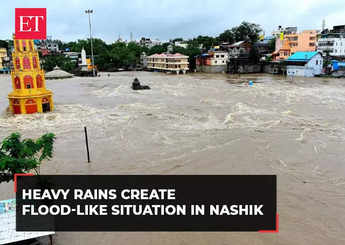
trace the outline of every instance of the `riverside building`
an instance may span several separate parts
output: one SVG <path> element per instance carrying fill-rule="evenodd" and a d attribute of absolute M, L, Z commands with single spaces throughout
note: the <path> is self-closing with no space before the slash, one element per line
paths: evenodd
<path fill-rule="evenodd" d="M 173 54 L 164 53 L 162 54 L 154 54 L 150 56 L 146 57 L 147 61 L 147 69 L 155 71 L 172 72 L 176 72 L 174 73 L 179 74 L 182 72 L 184 75 L 189 69 L 189 67 L 188 56 L 183 55 L 179 53 Z"/>

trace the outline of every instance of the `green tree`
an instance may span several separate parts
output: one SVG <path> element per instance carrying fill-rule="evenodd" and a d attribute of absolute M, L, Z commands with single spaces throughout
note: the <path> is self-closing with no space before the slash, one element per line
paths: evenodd
<path fill-rule="evenodd" d="M 275 51 L 276 37 L 272 38 L 269 42 L 269 48 L 271 52 Z"/>
<path fill-rule="evenodd" d="M 218 40 L 221 42 L 227 42 L 231 44 L 235 42 L 235 36 L 232 30 L 226 30 L 218 36 Z"/>
<path fill-rule="evenodd" d="M 61 68 L 61 69 L 69 72 L 73 71 L 76 67 L 76 64 L 74 63 L 68 58 L 63 55 L 59 54 L 55 55 L 49 55 L 42 57 L 42 60 L 43 68 L 45 71 L 49 71 L 53 70 L 55 66 L 57 66 Z"/>
<path fill-rule="evenodd" d="M 163 53 L 167 51 L 167 48 L 162 45 L 156 45 L 152 47 L 151 47 L 148 52 L 148 55 L 156 54 L 156 53 L 158 54 Z"/>
<path fill-rule="evenodd" d="M 238 26 L 231 29 L 231 30 L 234 35 L 235 42 L 245 40 L 249 40 L 253 43 L 256 43 L 254 42 L 258 41 L 260 32 L 262 32 L 260 25 L 254 23 L 250 23 L 245 21 Z"/>
<path fill-rule="evenodd" d="M 218 45 L 219 42 L 217 38 L 212 37 L 208 36 L 203 36 L 199 35 L 198 37 L 191 41 L 195 44 L 201 45 L 204 51 L 206 51 L 210 49 L 212 47 L 216 45 Z"/>
<path fill-rule="evenodd" d="M 43 160 L 50 160 L 53 155 L 53 146 L 55 139 L 55 135 L 52 133 L 48 133 L 43 135 L 35 140 L 31 139 L 27 139 L 21 140 L 21 135 L 18 133 L 13 133 L 3 140 L 1 145 L 0 152 L 0 182 L 7 182 L 13 180 L 15 173 L 26 173 L 33 170 L 38 174 L 38 168 L 41 164 Z"/>
<path fill-rule="evenodd" d="M 0 40 L 0 48 L 4 48 L 8 49 L 9 47 L 9 42 L 5 40 Z"/>
<path fill-rule="evenodd" d="M 253 63 L 258 63 L 260 59 L 260 55 L 258 50 L 256 46 L 253 46 L 250 51 L 249 54 L 249 60 Z"/>
<path fill-rule="evenodd" d="M 182 42 L 183 40 L 183 38 L 176 38 L 172 40 L 173 44 L 175 42 Z"/>

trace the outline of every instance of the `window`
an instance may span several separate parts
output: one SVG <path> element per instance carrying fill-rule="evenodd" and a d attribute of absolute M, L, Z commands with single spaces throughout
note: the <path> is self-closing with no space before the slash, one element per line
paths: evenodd
<path fill-rule="evenodd" d="M 16 50 L 19 51 L 20 51 L 19 42 L 19 40 L 17 40 L 15 41 L 16 45 Z"/>
<path fill-rule="evenodd" d="M 222 58 L 226 57 L 224 56 L 226 55 L 221 55 Z"/>
<path fill-rule="evenodd" d="M 318 60 L 316 60 L 316 65 L 318 65 Z"/>
<path fill-rule="evenodd" d="M 26 51 L 26 41 L 24 40 L 22 40 L 23 51 Z"/>
<path fill-rule="evenodd" d="M 24 69 L 31 69 L 30 61 L 28 57 L 26 55 L 23 59 L 23 65 Z"/>
<path fill-rule="evenodd" d="M 33 60 L 33 68 L 37 68 L 38 66 L 36 57 L 34 55 L 32 62 Z"/>
<path fill-rule="evenodd" d="M 20 78 L 16 76 L 14 80 L 16 90 L 17 89 L 21 89 Z"/>
<path fill-rule="evenodd" d="M 18 57 L 15 59 L 15 63 L 16 69 L 20 69 L 20 59 Z"/>
<path fill-rule="evenodd" d="M 25 88 L 29 89 L 33 88 L 33 80 L 31 76 L 28 75 L 24 77 L 24 80 Z"/>
<path fill-rule="evenodd" d="M 219 55 L 216 55 L 216 58 L 219 58 Z"/>
<path fill-rule="evenodd" d="M 43 86 L 43 80 L 41 76 L 42 75 L 38 75 L 37 74 L 36 79 L 37 88 L 42 88 Z"/>
<path fill-rule="evenodd" d="M 217 61 L 214 61 L 215 64 L 217 64 Z"/>

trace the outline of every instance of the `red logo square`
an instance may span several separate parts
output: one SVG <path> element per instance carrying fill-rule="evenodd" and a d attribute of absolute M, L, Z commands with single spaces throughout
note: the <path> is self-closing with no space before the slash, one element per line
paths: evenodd
<path fill-rule="evenodd" d="M 39 39 L 41 40 L 46 39 L 46 8 L 15 8 L 15 31 L 16 39 Z"/>

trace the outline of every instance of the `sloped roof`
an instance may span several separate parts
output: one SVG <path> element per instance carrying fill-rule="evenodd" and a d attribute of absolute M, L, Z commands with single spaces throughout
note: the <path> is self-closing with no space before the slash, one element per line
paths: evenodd
<path fill-rule="evenodd" d="M 164 53 L 160 54 L 154 54 L 150 56 L 147 57 L 154 58 L 187 58 L 189 57 L 182 54 L 178 53 L 173 54 Z"/>
<path fill-rule="evenodd" d="M 230 45 L 230 47 L 235 47 L 239 46 L 245 42 L 247 41 L 242 40 L 244 41 L 239 41 Z"/>
<path fill-rule="evenodd" d="M 289 57 L 287 60 L 288 61 L 294 61 L 307 62 L 313 58 L 316 54 L 318 54 L 317 50 L 312 52 L 297 52 Z"/>

